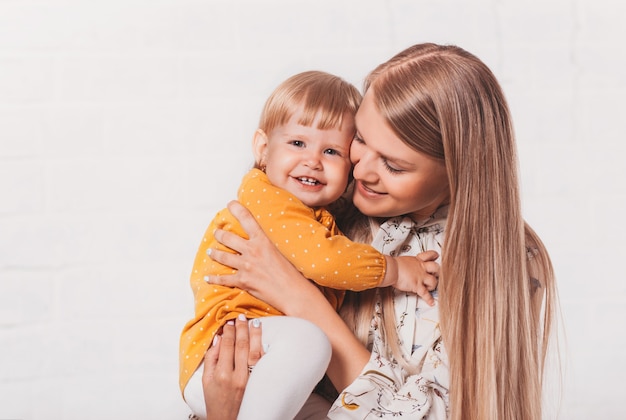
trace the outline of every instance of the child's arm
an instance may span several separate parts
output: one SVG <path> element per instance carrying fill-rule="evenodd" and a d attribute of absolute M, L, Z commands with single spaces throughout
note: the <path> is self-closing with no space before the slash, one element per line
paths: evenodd
<path fill-rule="evenodd" d="M 434 305 L 434 299 L 430 293 L 438 286 L 439 264 L 435 262 L 439 255 L 436 251 L 426 251 L 419 254 L 414 257 L 406 256 L 395 257 L 385 256 L 387 260 L 387 268 L 384 279 L 379 287 L 392 286 L 399 290 L 416 293 L 430 305 Z"/>
<path fill-rule="evenodd" d="M 319 285 L 334 289 L 359 291 L 378 287 L 383 280 L 386 269 L 386 258 L 371 245 L 354 242 L 341 234 L 331 214 L 327 210 L 309 208 L 288 192 L 272 185 L 260 171 L 253 171 L 245 178 L 238 195 L 238 201 L 247 207 L 270 240 L 287 259 L 305 276 Z"/>

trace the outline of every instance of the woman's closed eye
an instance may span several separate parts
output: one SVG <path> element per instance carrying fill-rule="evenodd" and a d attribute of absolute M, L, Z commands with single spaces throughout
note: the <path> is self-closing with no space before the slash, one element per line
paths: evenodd
<path fill-rule="evenodd" d="M 383 164 L 385 169 L 392 174 L 398 174 L 404 172 L 404 170 L 402 169 L 397 168 L 391 165 L 387 159 L 386 158 L 382 158 Z"/>
<path fill-rule="evenodd" d="M 392 174 L 399 174 L 404 172 L 405 170 L 397 167 L 389 163 L 388 159 L 383 156 L 380 156 L 381 159 L 383 163 L 384 168 L 389 172 Z M 365 142 L 357 133 L 353 138 L 353 142 L 363 145 L 365 144 Z"/>

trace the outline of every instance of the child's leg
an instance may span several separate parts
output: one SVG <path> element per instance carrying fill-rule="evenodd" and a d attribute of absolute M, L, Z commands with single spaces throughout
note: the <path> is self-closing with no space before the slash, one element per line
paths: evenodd
<path fill-rule="evenodd" d="M 202 420 L 206 420 L 206 409 L 204 397 L 204 392 L 202 384 L 203 366 L 203 361 L 191 377 L 184 390 L 184 398 L 186 403 L 194 414 Z"/>
<path fill-rule="evenodd" d="M 322 378 L 330 361 L 331 351 L 330 343 L 324 333 L 315 325 L 305 320 L 283 316 L 261 318 L 262 326 L 262 340 L 266 353 L 252 370 L 246 389 L 238 418 L 240 420 L 293 419 L 307 400 L 316 385 Z M 206 418 L 204 395 L 202 385 L 203 364 L 202 363 L 191 378 L 184 391 L 185 400 L 193 413 L 202 419 Z"/>
<path fill-rule="evenodd" d="M 253 369 L 246 387 L 238 419 L 243 420 L 258 420 L 293 419 L 298 413 L 325 372 L 331 357 L 331 347 L 326 335 L 316 326 L 310 322 L 301 319 L 283 316 L 262 318 L 262 338 L 266 353 Z"/>

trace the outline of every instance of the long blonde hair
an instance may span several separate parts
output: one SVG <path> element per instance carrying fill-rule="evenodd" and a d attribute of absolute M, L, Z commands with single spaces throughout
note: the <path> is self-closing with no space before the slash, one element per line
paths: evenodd
<path fill-rule="evenodd" d="M 554 315 L 556 296 L 553 268 L 544 245 L 522 218 L 519 192 L 516 148 L 510 114 L 502 91 L 492 72 L 478 58 L 455 46 L 420 44 L 406 49 L 375 69 L 366 79 L 365 90 L 373 90 L 376 106 L 397 136 L 413 149 L 445 162 L 450 190 L 450 205 L 443 248 L 439 289 L 440 325 L 450 364 L 450 414 L 452 419 L 541 419 L 542 382 L 544 366 Z M 369 326 L 373 300 L 371 294 L 350 295 L 344 311 L 348 323 Z M 382 290 L 385 342 L 399 361 L 391 293 Z M 367 225 L 362 220 L 345 229 L 348 234 L 368 239 Z"/>

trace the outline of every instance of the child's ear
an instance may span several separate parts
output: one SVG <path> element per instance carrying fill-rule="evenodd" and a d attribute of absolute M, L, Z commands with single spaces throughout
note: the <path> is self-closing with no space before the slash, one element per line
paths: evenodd
<path fill-rule="evenodd" d="M 266 158 L 268 144 L 269 140 L 267 134 L 261 129 L 257 129 L 254 134 L 253 139 L 253 152 L 256 164 L 261 168 L 265 166 L 265 162 Z"/>

